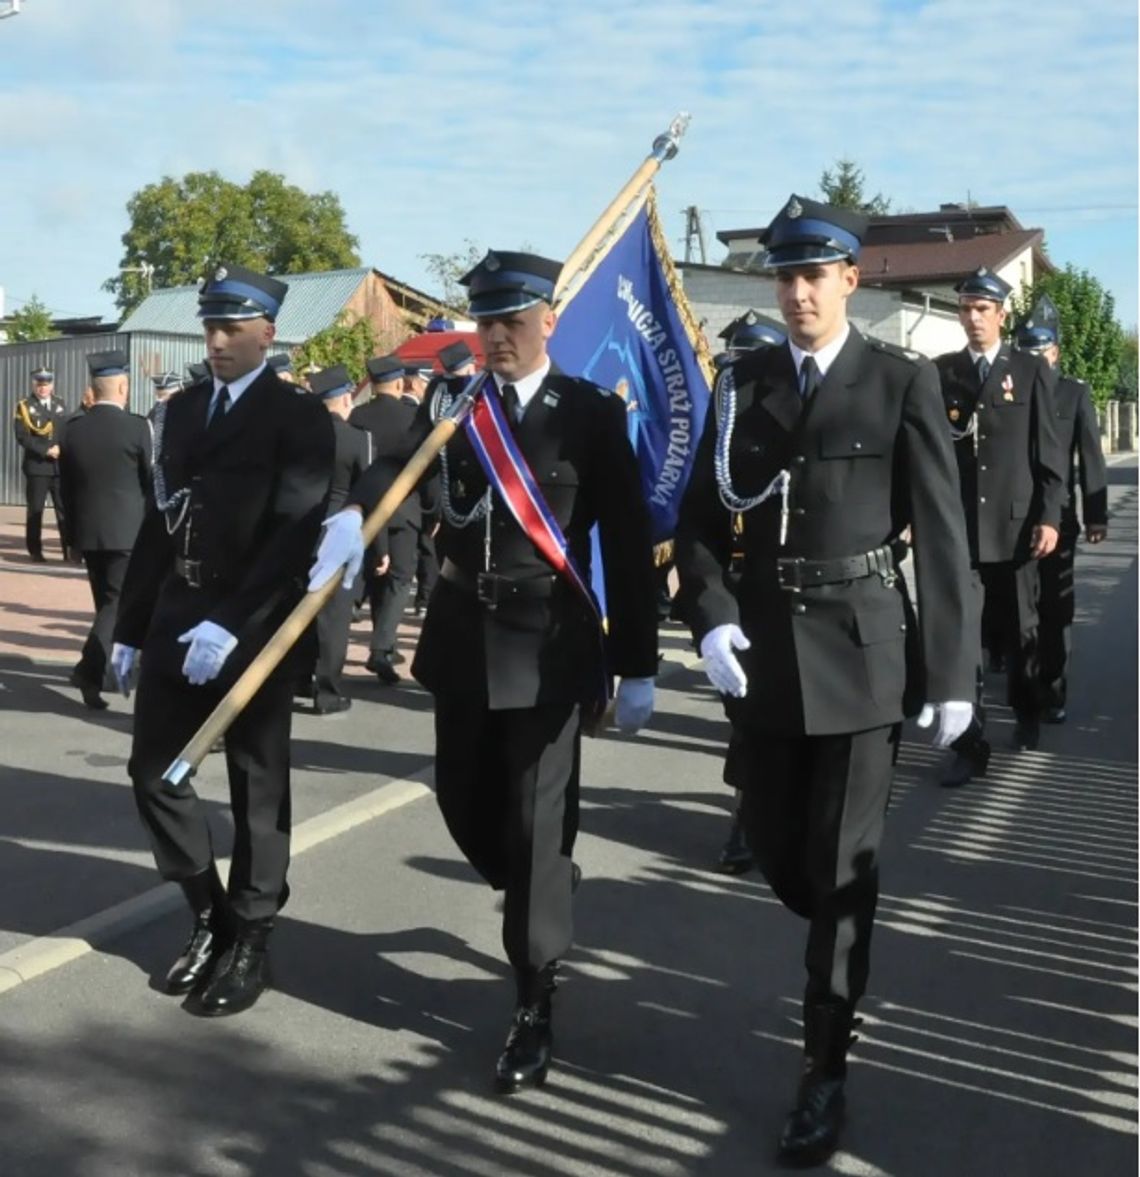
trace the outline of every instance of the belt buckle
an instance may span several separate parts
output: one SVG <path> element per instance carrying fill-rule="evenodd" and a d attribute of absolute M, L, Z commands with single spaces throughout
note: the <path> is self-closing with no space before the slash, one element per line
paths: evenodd
<path fill-rule="evenodd" d="M 201 569 L 201 561 L 195 560 L 183 559 L 183 578 L 190 587 L 198 588 L 202 588 Z"/>
<path fill-rule="evenodd" d="M 476 578 L 476 598 L 489 610 L 494 610 L 499 602 L 499 586 L 501 578 L 494 574 L 486 572 L 478 572 Z"/>
<path fill-rule="evenodd" d="M 777 575 L 779 587 L 784 591 L 796 593 L 802 591 L 802 558 L 794 558 L 780 561 L 777 565 Z"/>

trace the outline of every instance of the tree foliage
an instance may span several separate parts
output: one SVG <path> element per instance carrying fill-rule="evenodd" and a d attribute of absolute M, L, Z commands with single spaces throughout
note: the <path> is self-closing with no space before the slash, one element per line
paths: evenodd
<path fill-rule="evenodd" d="M 53 328 L 53 319 L 47 307 L 34 294 L 20 310 L 15 311 L 8 317 L 5 329 L 9 343 L 34 342 L 58 337 L 60 333 Z"/>
<path fill-rule="evenodd" d="M 332 192 L 309 194 L 285 181 L 282 176 L 265 170 L 255 172 L 246 185 L 233 184 L 214 171 L 189 173 L 178 179 L 166 177 L 137 191 L 126 204 L 130 225 L 122 240 L 124 248 L 119 274 L 105 281 L 104 288 L 115 293 L 118 307 L 127 313 L 154 287 L 193 284 L 211 263 L 231 262 L 266 273 L 285 274 L 354 267 L 360 264 L 356 238 L 348 232 L 339 198 Z M 144 265 L 153 268 L 149 280 L 141 273 L 132 271 Z"/>
<path fill-rule="evenodd" d="M 1120 379 L 1125 340 L 1124 331 L 1114 317 L 1114 298 L 1089 271 L 1079 270 L 1069 263 L 1063 270 L 1043 275 L 1022 295 L 1013 299 L 1008 325 L 1011 332 L 1027 317 L 1040 297 L 1047 294 L 1056 306 L 1060 322 L 1061 348 L 1060 370 L 1065 374 L 1087 382 L 1098 407 L 1115 396 Z"/>
<path fill-rule="evenodd" d="M 436 281 L 436 296 L 445 306 L 461 315 L 465 312 L 468 301 L 467 289 L 460 285 L 459 279 L 479 262 L 486 251 L 470 239 L 464 239 L 464 249 L 449 254 L 433 253 L 419 255 L 429 274 Z"/>
<path fill-rule="evenodd" d="M 292 353 L 294 369 L 300 379 L 309 367 L 323 369 L 338 364 L 344 364 L 357 384 L 365 378 L 368 359 L 391 350 L 401 340 L 384 336 L 369 319 L 358 317 L 348 310 L 341 312 L 337 322 L 311 337 Z"/>
<path fill-rule="evenodd" d="M 1140 349 L 1138 345 L 1137 329 L 1133 329 L 1125 334 L 1122 343 L 1120 364 L 1117 385 L 1117 396 L 1121 399 L 1136 401 L 1140 390 L 1140 374 L 1137 369 L 1140 365 Z"/>
<path fill-rule="evenodd" d="M 884 215 L 889 212 L 891 201 L 880 193 L 866 197 L 864 172 L 851 158 L 841 158 L 836 162 L 835 170 L 825 169 L 820 178 L 819 185 L 823 200 L 831 205 L 860 211 L 870 215 Z"/>

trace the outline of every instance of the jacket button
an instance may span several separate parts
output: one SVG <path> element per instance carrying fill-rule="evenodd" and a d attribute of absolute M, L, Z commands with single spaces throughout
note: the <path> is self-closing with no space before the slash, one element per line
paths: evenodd
<path fill-rule="evenodd" d="M 802 516 L 806 514 L 806 510 L 802 507 L 792 508 L 791 514 L 794 516 Z"/>
<path fill-rule="evenodd" d="M 802 603 L 796 603 L 792 608 L 793 614 L 801 615 L 806 613 L 806 606 Z"/>
<path fill-rule="evenodd" d="M 852 443 L 852 449 L 857 451 L 862 449 L 862 443 L 857 441 Z"/>
<path fill-rule="evenodd" d="M 805 463 L 806 459 L 804 455 L 796 455 L 793 460 L 796 465 L 802 465 Z"/>
<path fill-rule="evenodd" d="M 984 504 L 986 500 L 985 496 L 981 496 L 979 501 Z"/>

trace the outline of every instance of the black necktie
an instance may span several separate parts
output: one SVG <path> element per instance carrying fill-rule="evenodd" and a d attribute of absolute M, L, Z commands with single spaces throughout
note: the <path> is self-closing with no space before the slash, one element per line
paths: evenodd
<path fill-rule="evenodd" d="M 803 358 L 800 369 L 801 395 L 805 403 L 809 400 L 818 388 L 821 381 L 821 375 L 817 364 L 813 356 L 809 354 Z"/>
<path fill-rule="evenodd" d="M 988 376 L 991 369 L 991 365 L 988 359 L 984 355 L 978 358 L 976 364 L 979 386 L 984 384 Z"/>
<path fill-rule="evenodd" d="M 231 400 L 228 386 L 223 385 L 216 395 L 207 425 L 208 430 L 215 428 L 227 412 Z"/>
<path fill-rule="evenodd" d="M 501 396 L 505 413 L 512 427 L 517 424 L 521 416 L 521 405 L 516 387 L 509 383 L 502 387 Z"/>

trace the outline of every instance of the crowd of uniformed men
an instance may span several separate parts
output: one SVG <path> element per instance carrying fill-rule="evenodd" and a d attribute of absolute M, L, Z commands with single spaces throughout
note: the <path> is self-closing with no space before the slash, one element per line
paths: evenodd
<path fill-rule="evenodd" d="M 435 697 L 435 795 L 450 834 L 476 871 L 503 896 L 501 938 L 516 981 L 517 1003 L 493 1080 L 503 1093 L 544 1082 L 552 1060 L 552 1003 L 559 963 L 571 946 L 581 735 L 611 714 L 619 728 L 636 732 L 653 714 L 660 580 L 621 399 L 553 365 L 547 353 L 559 263 L 532 254 L 492 251 L 464 278 L 485 364 L 479 373 L 465 344 L 442 350 L 435 373 L 384 355 L 368 362 L 372 398 L 355 408 L 356 386 L 343 366 L 310 373 L 302 396 L 283 357 L 267 357 L 288 283 L 232 264 L 214 267 L 199 291 L 207 357 L 188 378 L 157 376 L 150 423 L 127 412 L 127 358 L 117 351 L 93 354 L 86 408 L 68 417 L 44 368 L 16 410 L 15 433 L 26 454 L 28 554 L 43 561 L 42 512 L 50 494 L 67 556 L 85 561 L 97 614 L 72 678 L 88 707 L 103 707 L 107 682 L 136 697 L 129 775 L 160 874 L 179 883 L 194 918 L 190 938 L 163 982 L 194 1013 L 220 1016 L 249 1008 L 270 984 L 268 938 L 288 896 L 290 727 L 295 695 L 308 694 L 318 714 L 348 709 L 342 673 L 354 608 L 367 599 L 373 622 L 368 668 L 386 685 L 398 682 L 396 635 L 418 573 L 425 614 L 411 673 Z M 674 538 L 676 613 L 687 623 L 730 722 L 723 778 L 738 794 L 721 869 L 759 867 L 778 898 L 807 922 L 803 1071 L 777 1152 L 788 1165 L 822 1163 L 841 1136 L 847 1056 L 868 978 L 883 823 L 902 721 L 912 715 L 952 752 L 941 782 L 953 788 L 988 773 L 982 654 L 1004 667 L 1019 749 L 1037 748 L 1041 722 L 1064 722 L 1077 533 L 1076 480 L 1089 543 L 1106 536 L 1106 476 L 1088 387 L 1060 375 L 1060 324 L 1047 299 L 1005 340 L 1007 284 L 983 268 L 957 286 L 966 346 L 933 362 L 863 335 L 846 321 L 866 220 L 859 214 L 792 195 L 763 235 L 783 322 L 748 313 L 732 324 Z M 165 770 L 302 595 L 340 578 L 314 629 L 271 673 L 224 734 L 235 833 L 228 879 L 221 879 L 205 811 L 188 780 L 165 781 Z M 474 409 L 366 552 L 362 523 L 442 414 L 474 397 Z M 591 529 L 600 537 L 607 612 L 604 626 L 590 588 Z M 899 565 L 910 556 L 917 593 L 912 601 Z"/>

